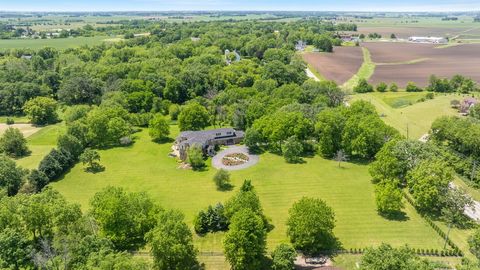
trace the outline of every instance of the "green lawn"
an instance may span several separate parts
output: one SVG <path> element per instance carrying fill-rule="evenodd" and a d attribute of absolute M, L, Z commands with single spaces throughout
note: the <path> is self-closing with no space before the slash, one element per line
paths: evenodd
<path fill-rule="evenodd" d="M 238 188 L 244 179 L 252 180 L 259 195 L 266 214 L 276 228 L 267 236 L 270 249 L 279 243 L 287 241 L 285 224 L 290 206 L 303 196 L 319 197 L 327 201 L 336 213 L 337 226 L 335 232 L 345 248 L 361 248 L 386 242 L 397 246 L 407 244 L 416 248 L 441 248 L 442 240 L 409 205 L 405 210 L 407 218 L 404 222 L 387 220 L 377 214 L 374 201 L 373 186 L 370 182 L 367 165 L 348 163 L 343 168 L 339 168 L 336 162 L 323 159 L 319 157 L 308 158 L 304 164 L 286 164 L 282 157 L 271 154 L 262 154 L 259 164 L 248 169 L 232 173 L 233 184 Z M 81 204 L 84 210 L 88 210 L 89 199 L 97 192 L 108 185 L 121 186 L 130 191 L 145 191 L 165 208 L 175 208 L 181 210 L 186 216 L 187 223 L 191 225 L 195 214 L 210 204 L 226 201 L 236 190 L 228 192 L 217 191 L 212 179 L 215 169 L 208 167 L 208 170 L 201 172 L 179 169 L 177 161 L 168 156 L 171 144 L 158 144 L 151 142 L 146 130 L 136 134 L 136 141 L 133 146 L 100 151 L 102 164 L 106 167 L 106 171 L 96 174 L 86 173 L 81 164 L 77 165 L 62 179 L 51 185 L 70 200 Z M 222 252 L 222 232 L 201 238 L 195 236 L 195 242 L 201 252 Z M 202 256 L 211 269 L 222 269 L 224 263 L 222 257 Z M 172 125 L 173 135 L 178 133 L 177 127 Z"/>
<path fill-rule="evenodd" d="M 407 136 L 407 126 L 409 138 L 419 139 L 424 134 L 428 132 L 433 121 L 437 118 L 444 115 L 458 115 L 457 111 L 450 107 L 450 101 L 455 99 L 460 100 L 464 99 L 464 96 L 456 94 L 444 94 L 436 95 L 433 100 L 428 100 L 404 107 L 398 108 L 394 108 L 399 100 L 406 99 L 416 100 L 421 95 L 425 95 L 425 93 L 390 92 L 384 93 L 372 92 L 374 93 L 356 94 L 351 96 L 351 102 L 358 100 L 365 100 L 371 102 L 376 108 L 379 113 L 385 115 L 382 118 L 386 123 L 400 131 L 403 135 Z"/>
<path fill-rule="evenodd" d="M 7 49 L 18 49 L 22 48 L 39 49 L 45 47 L 51 47 L 59 49 L 62 49 L 78 47 L 85 45 L 98 45 L 104 42 L 113 41 L 115 40 L 111 38 L 106 36 L 96 36 L 92 37 L 83 37 L 69 38 L 47 39 L 20 39 L 0 40 L 0 50 Z"/>
<path fill-rule="evenodd" d="M 27 138 L 28 147 L 32 153 L 28 156 L 17 160 L 17 164 L 25 168 L 29 169 L 33 169 L 38 167 L 38 165 L 43 158 L 52 148 L 56 147 L 57 138 L 65 131 L 65 126 L 63 123 L 59 123 L 59 124 L 47 126 Z"/>
<path fill-rule="evenodd" d="M 353 90 L 353 89 L 358 83 L 360 79 L 364 79 L 367 80 L 372 76 L 375 70 L 375 63 L 371 60 L 371 56 L 369 51 L 366 47 L 362 47 L 363 57 L 363 63 L 355 75 L 353 76 L 346 82 L 342 85 L 342 88 L 346 90 Z"/>

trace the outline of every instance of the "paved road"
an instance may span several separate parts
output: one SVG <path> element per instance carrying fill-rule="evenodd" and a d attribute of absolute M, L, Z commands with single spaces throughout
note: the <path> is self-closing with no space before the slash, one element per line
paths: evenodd
<path fill-rule="evenodd" d="M 216 154 L 212 159 L 212 166 L 218 169 L 223 169 L 231 171 L 236 170 L 240 170 L 245 169 L 254 165 L 258 163 L 259 159 L 259 155 L 255 155 L 249 154 L 248 149 L 247 147 L 242 145 L 243 146 L 229 146 L 228 148 L 221 151 Z M 233 153 L 243 153 L 249 156 L 249 161 L 246 163 L 240 165 L 234 166 L 227 166 L 222 163 L 222 160 L 224 156 L 228 154 L 232 154 Z"/>

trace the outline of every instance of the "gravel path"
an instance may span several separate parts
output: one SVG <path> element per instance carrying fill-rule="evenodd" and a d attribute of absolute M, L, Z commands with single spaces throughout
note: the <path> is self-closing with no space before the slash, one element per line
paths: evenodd
<path fill-rule="evenodd" d="M 240 170 L 245 169 L 254 165 L 258 163 L 259 159 L 259 155 L 255 155 L 249 154 L 248 149 L 247 147 L 242 145 L 243 146 L 229 146 L 228 148 L 221 151 L 216 154 L 212 159 L 212 166 L 218 169 L 223 169 L 231 171 L 236 170 Z M 225 155 L 229 154 L 233 154 L 234 153 L 241 153 L 245 154 L 249 157 L 249 161 L 243 164 L 234 166 L 227 166 L 222 163 L 222 160 Z"/>
<path fill-rule="evenodd" d="M 320 80 L 308 67 L 306 70 L 307 77 L 314 79 L 314 81 L 320 81 Z"/>

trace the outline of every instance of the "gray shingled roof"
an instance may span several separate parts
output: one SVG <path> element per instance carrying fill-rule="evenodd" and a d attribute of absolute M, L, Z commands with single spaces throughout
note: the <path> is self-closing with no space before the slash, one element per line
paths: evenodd
<path fill-rule="evenodd" d="M 191 145 L 198 144 L 203 145 L 210 140 L 214 139 L 218 136 L 215 134 L 220 133 L 225 134 L 228 132 L 232 132 L 232 134 L 236 134 L 236 136 L 222 136 L 225 137 L 243 137 L 244 132 L 240 131 L 236 131 L 235 129 L 231 128 L 220 128 L 218 129 L 198 131 L 185 131 L 181 132 L 177 138 L 177 142 L 179 142 L 182 138 L 186 138 L 186 140 L 180 142 L 180 144 L 186 144 Z"/>

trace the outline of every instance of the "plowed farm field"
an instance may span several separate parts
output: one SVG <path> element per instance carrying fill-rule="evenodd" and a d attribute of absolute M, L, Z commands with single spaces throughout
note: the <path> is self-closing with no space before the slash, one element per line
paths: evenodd
<path fill-rule="evenodd" d="M 328 80 L 333 80 L 338 84 L 342 84 L 349 80 L 352 76 L 356 74 L 363 62 L 363 55 L 360 47 L 335 47 L 333 53 L 321 53 L 315 52 L 303 54 L 305 61 L 325 78 Z"/>
<path fill-rule="evenodd" d="M 459 74 L 473 79 L 480 83 L 480 44 L 466 44 L 438 49 L 438 45 L 430 44 L 396 43 L 364 43 L 363 45 L 370 51 L 371 57 L 376 66 L 374 74 L 370 79 L 371 83 L 375 84 L 382 82 L 390 83 L 394 82 L 403 87 L 410 81 L 414 82 L 420 86 L 424 86 L 428 85 L 429 76 L 433 74 L 440 77 L 451 77 L 456 74 Z"/>

